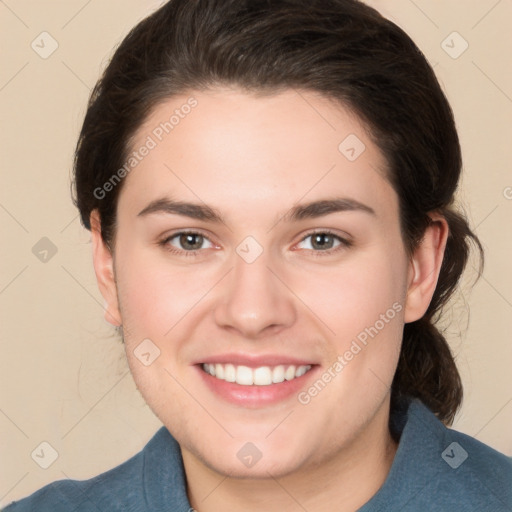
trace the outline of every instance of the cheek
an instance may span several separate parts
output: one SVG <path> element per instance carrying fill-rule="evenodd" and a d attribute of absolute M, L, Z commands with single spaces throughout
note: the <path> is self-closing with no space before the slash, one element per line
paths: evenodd
<path fill-rule="evenodd" d="M 406 283 L 406 255 L 389 251 L 375 250 L 359 256 L 349 265 L 332 270 L 324 277 L 316 276 L 305 281 L 299 296 L 308 296 L 308 305 L 330 329 L 328 363 L 319 378 L 328 384 L 315 382 L 311 387 L 304 389 L 299 401 L 307 405 L 311 415 L 321 417 L 326 410 L 347 426 L 367 419 L 366 415 L 380 404 L 391 386 L 400 351 L 403 327 L 403 318 Z M 353 414 L 352 418 L 347 417 L 347 410 Z"/>
<path fill-rule="evenodd" d="M 159 415 L 167 411 L 171 402 L 175 410 L 190 410 L 190 401 L 177 382 L 182 382 L 185 366 L 183 362 L 183 347 L 190 338 L 188 324 L 188 320 L 195 305 L 204 293 L 204 280 L 199 279 L 191 273 L 173 267 L 143 249 L 127 248 L 116 262 L 117 285 L 127 361 L 137 386 L 147 403 L 163 422 L 164 418 Z M 149 355 L 144 363 L 145 353 Z"/>
<path fill-rule="evenodd" d="M 387 321 L 390 317 L 395 325 L 402 316 L 397 314 L 402 310 L 406 291 L 406 267 L 404 255 L 384 251 L 369 251 L 364 254 L 358 254 L 350 262 L 331 267 L 328 271 L 316 272 L 306 272 L 299 276 L 295 276 L 294 288 L 314 314 L 327 325 L 339 350 L 343 348 L 347 339 L 351 339 L 376 323 L 381 327 L 381 315 L 385 315 Z"/>
<path fill-rule="evenodd" d="M 289 267 L 280 269 L 283 277 L 306 308 L 303 315 L 316 317 L 327 328 L 326 335 L 334 335 L 333 340 L 341 351 L 344 347 L 344 343 L 375 324 L 395 303 L 403 304 L 405 296 L 406 271 L 405 256 L 397 251 L 395 246 L 395 250 L 391 247 L 373 247 L 358 253 L 337 265 L 316 263 L 306 269 Z M 183 331 L 205 303 L 204 297 L 214 285 L 219 288 L 215 291 L 221 294 L 222 283 L 216 284 L 222 274 L 221 269 L 213 266 L 184 265 L 178 266 L 169 264 L 161 255 L 155 256 L 153 252 L 126 246 L 122 257 L 117 262 L 118 293 L 125 334 L 128 343 L 146 338 L 162 340 L 171 336 L 171 330 Z M 294 299 L 283 296 L 282 300 Z"/>
<path fill-rule="evenodd" d="M 336 412 L 340 397 L 347 401 L 347 407 L 354 411 L 361 409 L 363 404 L 373 401 L 378 404 L 390 387 L 396 368 L 400 351 L 403 328 L 403 316 L 406 291 L 406 255 L 387 246 L 385 251 L 382 246 L 360 254 L 349 264 L 333 269 L 324 277 L 309 278 L 299 296 L 308 296 L 308 305 L 329 328 L 329 366 L 324 370 L 331 373 L 325 377 L 332 380 L 332 385 L 317 401 L 315 407 L 325 407 Z"/>
<path fill-rule="evenodd" d="M 184 267 L 178 267 L 165 264 L 165 260 L 161 258 L 156 258 L 151 254 L 142 250 L 124 254 L 123 260 L 119 262 L 118 281 L 117 279 L 119 300 L 124 329 L 141 336 L 162 340 L 185 318 L 205 292 L 205 279 L 199 278 L 197 272 L 192 272 Z"/>

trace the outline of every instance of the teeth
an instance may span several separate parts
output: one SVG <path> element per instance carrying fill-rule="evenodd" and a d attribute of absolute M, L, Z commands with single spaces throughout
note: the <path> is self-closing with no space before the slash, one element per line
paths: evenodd
<path fill-rule="evenodd" d="M 275 367 L 272 372 L 272 382 L 275 383 L 280 383 L 284 381 L 285 379 L 285 367 L 282 365 Z"/>
<path fill-rule="evenodd" d="M 294 366 L 289 366 L 286 370 L 284 375 L 286 380 L 290 381 L 291 380 L 295 377 L 296 369 Z"/>
<path fill-rule="evenodd" d="M 263 386 L 272 384 L 272 370 L 268 367 L 260 367 L 253 370 L 254 380 L 254 384 L 257 385 Z"/>
<path fill-rule="evenodd" d="M 219 364 L 216 364 L 215 367 L 215 376 L 220 379 L 225 379 L 225 374 L 223 365 Z"/>
<path fill-rule="evenodd" d="M 236 370 L 236 383 L 243 385 L 253 385 L 254 381 L 253 371 L 249 367 L 243 366 L 238 366 Z"/>
<path fill-rule="evenodd" d="M 226 364 L 224 367 L 224 379 L 228 382 L 235 382 L 236 380 L 236 369 L 234 365 L 230 364 Z"/>
<path fill-rule="evenodd" d="M 240 385 L 253 385 L 264 386 L 272 384 L 280 383 L 286 380 L 289 381 L 302 376 L 311 369 L 311 365 L 296 366 L 294 365 L 280 365 L 273 367 L 263 366 L 254 369 L 246 366 L 238 366 L 231 364 L 203 364 L 202 366 L 204 371 L 217 378 L 229 382 L 235 382 Z"/>
<path fill-rule="evenodd" d="M 299 377 L 303 375 L 307 372 L 307 367 L 305 366 L 301 366 L 297 368 L 295 373 L 295 377 Z"/>

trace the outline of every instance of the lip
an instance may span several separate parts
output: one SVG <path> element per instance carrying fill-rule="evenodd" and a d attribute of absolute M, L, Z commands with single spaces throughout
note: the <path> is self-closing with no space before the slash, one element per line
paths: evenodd
<path fill-rule="evenodd" d="M 210 364 L 232 364 L 238 366 L 243 365 L 251 368 L 255 368 L 263 366 L 270 366 L 287 365 L 304 366 L 309 365 L 314 366 L 318 363 L 310 360 L 296 358 L 285 355 L 272 354 L 260 355 L 237 353 L 227 353 L 225 354 L 220 354 L 196 361 L 194 364 L 198 365 L 203 363 Z"/>
<path fill-rule="evenodd" d="M 297 396 L 301 389 L 305 389 L 309 380 L 315 376 L 320 367 L 319 365 L 312 365 L 311 369 L 303 375 L 294 379 L 280 383 L 262 386 L 252 385 L 242 385 L 225 381 L 212 376 L 204 371 L 201 364 L 197 364 L 193 366 L 199 372 L 199 376 L 210 391 L 217 397 L 226 402 L 242 407 L 253 409 L 262 408 L 283 402 Z M 214 364 L 215 360 L 221 364 L 227 361 L 232 362 L 233 358 L 226 359 L 210 358 L 204 363 Z M 267 358 L 263 360 L 267 363 L 262 364 L 251 359 L 252 367 L 265 366 L 273 366 L 267 362 L 271 359 Z M 312 363 L 301 363 L 287 362 L 283 364 L 296 364 L 299 365 Z M 249 366 L 246 358 L 243 363 L 232 363 L 235 364 L 243 364 Z M 292 361 L 289 357 L 286 361 Z M 283 362 L 283 357 L 279 361 Z"/>

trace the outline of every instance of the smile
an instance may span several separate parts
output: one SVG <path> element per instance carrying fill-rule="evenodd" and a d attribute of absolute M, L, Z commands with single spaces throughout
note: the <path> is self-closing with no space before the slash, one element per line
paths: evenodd
<path fill-rule="evenodd" d="M 293 365 L 259 366 L 261 367 L 251 368 L 247 366 L 230 364 L 210 364 L 204 363 L 201 368 L 211 376 L 226 382 L 247 386 L 267 386 L 284 382 L 293 380 L 302 376 L 311 369 L 311 365 L 300 365 L 302 366 Z"/>

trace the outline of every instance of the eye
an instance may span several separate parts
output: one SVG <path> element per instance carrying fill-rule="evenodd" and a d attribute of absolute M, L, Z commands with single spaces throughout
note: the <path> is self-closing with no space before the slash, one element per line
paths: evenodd
<path fill-rule="evenodd" d="M 190 252 L 197 251 L 204 249 L 212 248 L 213 246 L 212 242 L 202 234 L 195 232 L 179 232 L 168 237 L 161 241 L 160 244 L 166 247 L 172 252 Z M 203 246 L 206 242 L 207 246 Z"/>
<path fill-rule="evenodd" d="M 298 246 L 300 248 L 317 252 L 332 252 L 341 247 L 348 247 L 352 244 L 347 240 L 329 231 L 318 231 L 308 235 L 302 239 Z M 300 247 L 301 243 L 303 247 Z"/>

